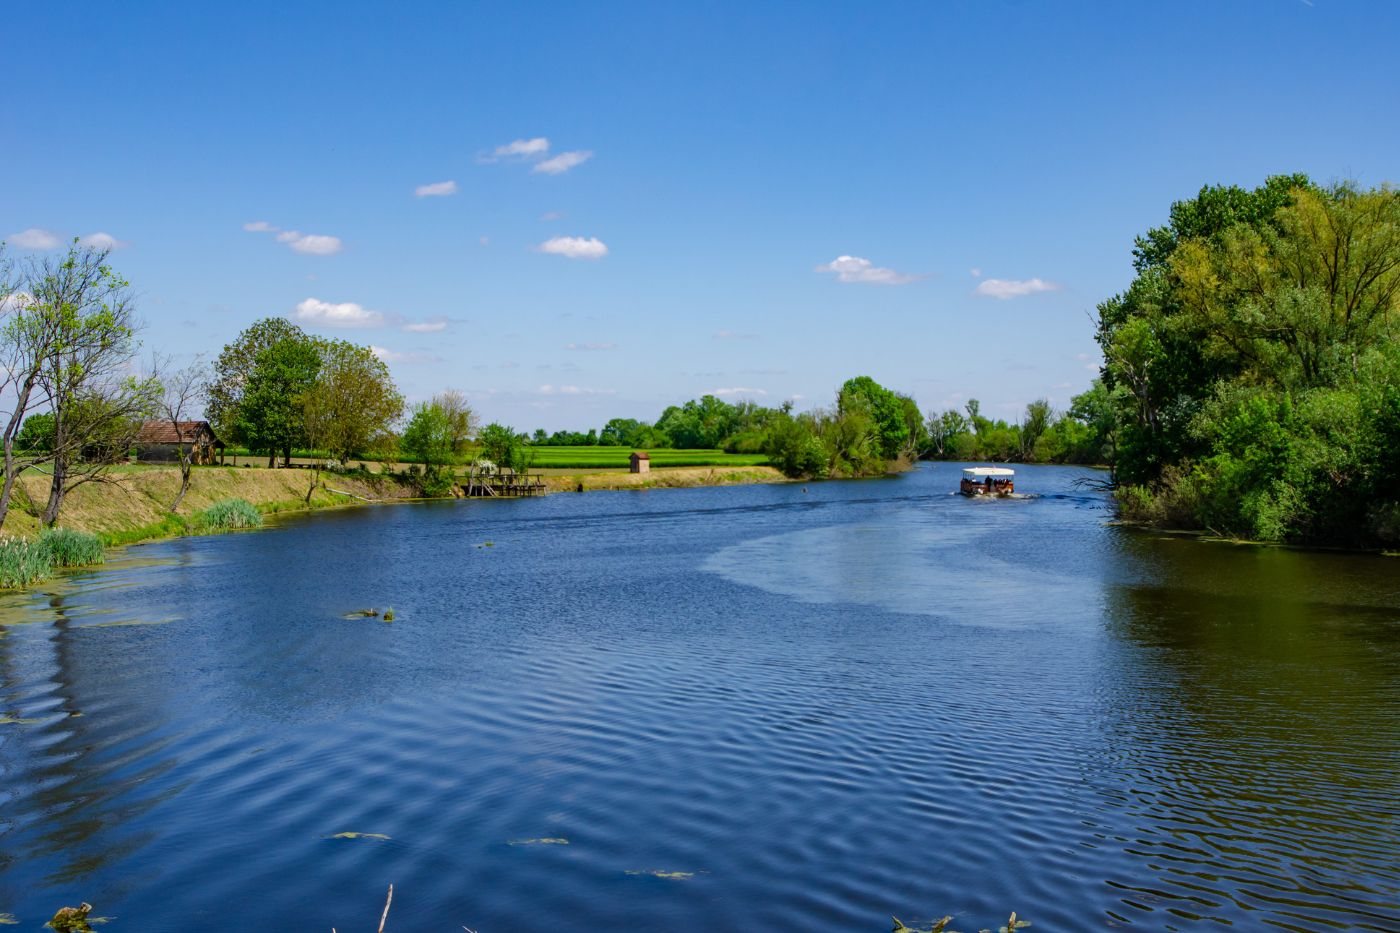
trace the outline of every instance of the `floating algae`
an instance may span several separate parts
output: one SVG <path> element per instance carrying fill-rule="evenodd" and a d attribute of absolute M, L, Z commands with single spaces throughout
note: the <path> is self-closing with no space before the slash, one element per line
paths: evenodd
<path fill-rule="evenodd" d="M 374 608 L 367 608 L 353 611 L 344 615 L 343 619 L 352 620 L 364 618 L 378 618 L 380 614 L 379 610 Z"/>
<path fill-rule="evenodd" d="M 40 723 L 42 720 L 38 718 L 24 718 L 8 715 L 0 715 L 0 725 L 27 725 Z"/>
<path fill-rule="evenodd" d="M 561 837 L 545 837 L 543 838 L 535 838 L 511 840 L 506 843 L 511 846 L 544 845 L 569 845 L 569 839 Z"/>
<path fill-rule="evenodd" d="M 12 913 L 0 913 L 0 925 L 18 925 L 19 922 Z"/>
<path fill-rule="evenodd" d="M 362 839 L 391 840 L 390 836 L 378 833 L 341 832 L 324 838 L 333 839 Z"/>

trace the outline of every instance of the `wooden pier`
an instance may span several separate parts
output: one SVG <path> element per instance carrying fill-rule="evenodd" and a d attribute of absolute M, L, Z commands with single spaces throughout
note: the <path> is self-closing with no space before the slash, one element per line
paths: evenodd
<path fill-rule="evenodd" d="M 547 492 L 547 486 L 541 474 L 517 473 L 507 470 L 492 472 L 480 472 L 473 470 L 461 486 L 464 496 L 468 498 L 510 498 L 542 495 Z"/>

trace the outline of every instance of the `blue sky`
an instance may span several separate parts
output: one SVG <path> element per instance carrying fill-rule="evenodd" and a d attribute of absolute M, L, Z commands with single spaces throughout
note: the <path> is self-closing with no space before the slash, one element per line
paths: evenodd
<path fill-rule="evenodd" d="M 1400 176 L 1400 73 L 1393 56 L 1400 4 L 1294 0 L 1148 4 L 1064 2 L 574 4 L 338 3 L 6 4 L 6 142 L 0 149 L 0 235 L 20 258 L 66 238 L 104 233 L 120 244 L 112 260 L 138 291 L 147 347 L 183 357 L 217 351 L 256 318 L 287 315 L 312 331 L 378 346 L 410 400 L 450 386 L 466 391 L 483 417 L 527 430 L 596 427 L 615 415 L 653 420 L 665 406 L 711 391 L 770 404 L 827 405 L 843 379 L 864 373 L 934 409 L 980 397 L 984 412 L 1009 418 L 1040 395 L 1061 406 L 1089 384 L 1097 359 L 1090 320 L 1095 304 L 1129 282 L 1131 240 L 1205 183 L 1259 184 L 1267 174 L 1295 172 L 1376 185 Z"/>

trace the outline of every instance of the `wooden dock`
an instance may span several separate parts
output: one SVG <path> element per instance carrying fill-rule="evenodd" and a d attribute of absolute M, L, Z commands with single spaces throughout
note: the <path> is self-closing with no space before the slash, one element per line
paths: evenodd
<path fill-rule="evenodd" d="M 460 486 L 466 498 L 511 498 L 544 495 L 548 490 L 542 474 L 518 473 L 506 470 L 490 473 L 473 471 Z"/>

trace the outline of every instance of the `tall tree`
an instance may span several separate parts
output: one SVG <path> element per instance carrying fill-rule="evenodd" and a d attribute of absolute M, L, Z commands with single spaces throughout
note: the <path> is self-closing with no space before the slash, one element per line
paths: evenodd
<path fill-rule="evenodd" d="M 291 450 L 306 440 L 303 397 L 314 385 L 321 365 L 321 353 L 312 339 L 280 339 L 256 354 L 237 408 L 236 433 L 251 449 L 269 452 L 269 467 L 275 466 L 277 455 L 281 453 L 283 465 L 290 465 Z"/>
<path fill-rule="evenodd" d="M 63 257 L 43 259 L 34 268 L 30 290 L 31 324 L 46 336 L 36 376 L 55 418 L 50 494 L 41 518 L 45 525 L 55 524 L 65 495 L 77 486 L 104 479 L 113 464 L 125 461 L 141 421 L 153 411 L 160 387 L 155 377 L 133 378 L 126 373 L 137 349 L 133 307 L 127 283 L 106 264 L 108 250 L 80 246 L 75 240 Z"/>
<path fill-rule="evenodd" d="M 316 340 L 320 366 L 313 382 L 300 396 L 306 434 L 315 448 L 326 450 L 332 458 L 344 462 L 374 445 L 403 414 L 403 399 L 396 388 L 387 366 L 369 347 L 355 345 L 343 340 Z"/>
<path fill-rule="evenodd" d="M 181 369 L 170 371 L 162 378 L 162 389 L 159 404 L 159 418 L 170 425 L 176 441 L 176 450 L 181 476 L 180 486 L 168 510 L 173 513 L 177 511 L 191 484 L 193 462 L 198 431 L 197 423 L 192 420 L 193 413 L 204 399 L 207 374 L 207 366 L 202 358 L 196 357 L 190 364 Z"/>
<path fill-rule="evenodd" d="M 249 445 L 249 440 L 241 434 L 242 423 L 240 409 L 259 354 L 283 341 L 305 341 L 310 338 L 298 326 L 283 318 L 266 318 L 255 323 L 241 332 L 235 340 L 224 347 L 214 364 L 211 378 L 206 390 L 207 400 L 206 415 L 219 435 L 227 441 Z"/>

